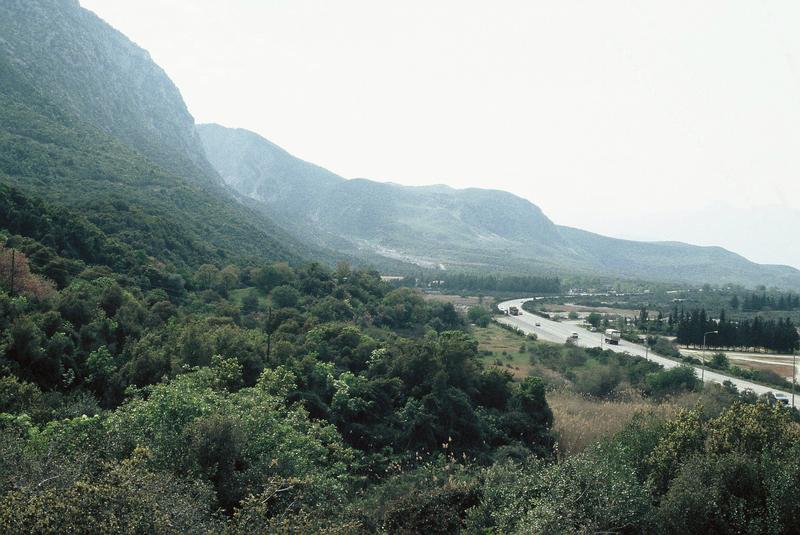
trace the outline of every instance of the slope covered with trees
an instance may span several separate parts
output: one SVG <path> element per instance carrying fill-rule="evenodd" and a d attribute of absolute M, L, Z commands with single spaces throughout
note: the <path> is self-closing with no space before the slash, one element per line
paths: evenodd
<path fill-rule="evenodd" d="M 672 418 L 644 413 L 618 435 L 571 457 L 560 457 L 552 431 L 553 415 L 546 398 L 548 380 L 533 376 L 514 381 L 510 373 L 483 365 L 476 339 L 452 305 L 425 300 L 412 289 L 389 287 L 375 272 L 319 266 L 205 264 L 180 279 L 137 276 L 142 255 L 132 254 L 132 265 L 108 266 L 89 244 L 107 253 L 114 241 L 92 226 L 69 237 L 71 247 L 47 246 L 37 238 L 6 232 L 0 267 L 0 531 L 14 533 L 91 533 L 123 529 L 132 533 L 250 533 L 255 532 L 398 533 L 613 531 L 623 533 L 714 533 L 724 526 L 768 526 L 786 532 L 798 505 L 790 490 L 800 481 L 796 459 L 797 429 L 788 411 L 726 387 L 703 393 L 708 409 L 683 412 Z M 532 361 L 568 379 L 589 396 L 612 396 L 624 385 L 642 385 L 654 400 L 700 386 L 688 368 L 660 372 L 655 364 L 610 352 L 537 344 L 528 341 Z M 9 285 L 7 257 L 12 250 L 25 283 Z M 714 492 L 716 508 L 706 512 L 696 493 Z M 48 281 L 46 273 L 58 265 L 66 265 L 61 282 Z"/>
<path fill-rule="evenodd" d="M 194 131 L 194 125 L 176 88 L 143 51 L 74 2 L 62 0 L 22 1 L 0 3 L 0 183 L 11 185 L 31 197 L 79 210 L 89 221 L 123 243 L 131 244 L 157 261 L 181 268 L 223 258 L 266 258 L 296 261 L 308 250 L 272 223 L 264 214 L 245 207 L 224 186 L 206 161 Z"/>
<path fill-rule="evenodd" d="M 71 0 L 9 0 L 0 9 L 0 533 L 142 533 L 476 533 L 585 532 L 647 533 L 792 532 L 800 506 L 794 492 L 800 483 L 796 412 L 728 385 L 702 388 L 689 367 L 663 371 L 654 363 L 606 351 L 541 343 L 507 330 L 532 372 L 513 376 L 508 368 L 489 364 L 468 318 L 487 326 L 491 315 L 483 308 L 462 315 L 452 304 L 425 299 L 419 291 L 385 284 L 377 272 L 341 262 L 335 268 L 301 258 L 308 250 L 276 227 L 245 198 L 232 196 L 206 166 L 178 91 L 144 53 Z M 560 387 L 593 404 L 633 395 L 651 409 L 672 398 L 682 411 L 645 410 L 582 451 L 560 449 L 548 396 Z M 436 204 L 462 206 L 462 225 L 499 234 L 508 223 L 479 193 L 434 188 L 399 194 L 418 216 Z M 462 289 L 493 284 L 498 290 L 558 290 L 558 278 L 460 275 L 450 281 Z M 349 226 L 378 214 L 342 205 L 340 214 Z M 307 164 L 297 176 L 292 166 L 283 175 L 313 182 L 324 172 Z M 553 228 L 534 206 L 515 200 L 522 213 L 539 218 L 544 236 Z M 350 181 L 373 195 L 388 189 Z M 359 199 L 342 190 L 332 200 Z"/>

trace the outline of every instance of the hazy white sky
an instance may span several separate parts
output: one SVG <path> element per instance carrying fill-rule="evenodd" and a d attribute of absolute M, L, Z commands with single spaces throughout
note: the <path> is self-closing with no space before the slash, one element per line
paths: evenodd
<path fill-rule="evenodd" d="M 651 1 L 418 1 L 338 0 L 80 0 L 83 4 L 148 50 L 178 86 L 197 121 L 251 129 L 297 155 L 347 177 L 364 177 L 412 185 L 436 183 L 504 189 L 532 200 L 556 222 L 614 236 L 643 239 L 667 239 L 722 245 L 759 262 L 800 265 L 800 36 L 800 1 Z"/>

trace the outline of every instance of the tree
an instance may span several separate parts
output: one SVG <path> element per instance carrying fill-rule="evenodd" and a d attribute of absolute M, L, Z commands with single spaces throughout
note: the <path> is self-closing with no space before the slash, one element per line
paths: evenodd
<path fill-rule="evenodd" d="M 199 288 L 206 289 L 211 289 L 215 287 L 218 281 L 219 271 L 216 266 L 209 264 L 202 264 L 195 273 L 194 278 L 195 282 Z"/>
<path fill-rule="evenodd" d="M 491 315 L 490 311 L 486 308 L 482 306 L 472 306 L 468 311 L 468 317 L 470 321 L 481 327 L 487 327 L 491 320 Z"/>
<path fill-rule="evenodd" d="M 258 311 L 260 304 L 257 291 L 253 290 L 249 290 L 242 298 L 242 312 L 246 314 L 250 314 Z"/>
<path fill-rule="evenodd" d="M 95 385 L 98 392 L 102 392 L 107 383 L 116 371 L 116 366 L 113 357 L 106 346 L 101 346 L 100 348 L 90 353 L 87 359 L 86 367 L 87 371 L 87 380 Z"/>
<path fill-rule="evenodd" d="M 294 271 L 285 263 L 272 263 L 264 266 L 255 270 L 251 277 L 255 285 L 264 291 L 269 292 L 275 287 L 291 283 L 295 278 Z"/>
<path fill-rule="evenodd" d="M 648 329 L 649 315 L 649 311 L 644 307 L 640 310 L 638 318 L 637 323 L 640 329 L 647 331 Z"/>
<path fill-rule="evenodd" d="M 239 284 L 240 274 L 238 268 L 233 265 L 228 265 L 219 272 L 219 284 L 220 288 L 225 294 Z"/>
<path fill-rule="evenodd" d="M 697 388 L 699 381 L 693 368 L 689 366 L 679 366 L 671 369 L 650 373 L 645 378 L 646 387 L 645 391 L 649 395 L 657 398 L 685 391 L 691 391 Z"/>
<path fill-rule="evenodd" d="M 718 369 L 727 369 L 730 365 L 729 361 L 727 357 L 724 353 L 718 352 L 713 355 L 708 364 L 710 367 Z"/>
<path fill-rule="evenodd" d="M 43 277 L 33 274 L 30 270 L 28 259 L 22 252 L 0 246 L 0 284 L 7 288 L 12 296 L 18 294 L 26 294 L 41 299 L 47 298 L 55 293 L 55 285 Z"/>
<path fill-rule="evenodd" d="M 285 285 L 275 287 L 271 292 L 270 296 L 273 304 L 280 308 L 294 307 L 297 304 L 300 298 L 300 292 L 291 286 Z"/>

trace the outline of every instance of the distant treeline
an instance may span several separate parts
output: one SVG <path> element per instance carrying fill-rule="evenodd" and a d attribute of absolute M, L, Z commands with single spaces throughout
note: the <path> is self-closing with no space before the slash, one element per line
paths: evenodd
<path fill-rule="evenodd" d="M 719 320 L 714 320 L 709 317 L 704 309 L 695 309 L 688 313 L 683 311 L 679 314 L 677 322 L 677 342 L 683 344 L 702 345 L 704 333 L 717 330 L 719 334 L 710 334 L 706 336 L 706 343 L 708 347 L 718 348 L 749 347 L 761 347 L 780 352 L 790 352 L 800 347 L 800 336 L 795 325 L 789 318 L 776 320 L 768 320 L 758 317 L 752 319 L 733 321 L 727 319 L 725 312 L 721 311 Z"/>
<path fill-rule="evenodd" d="M 454 273 L 443 277 L 438 287 L 456 291 L 464 290 L 483 291 L 493 291 L 535 293 L 557 294 L 561 291 L 560 279 L 556 277 L 532 276 L 500 276 L 489 274 L 462 274 Z"/>
<path fill-rule="evenodd" d="M 754 293 L 746 295 L 741 299 L 735 294 L 731 299 L 731 308 L 736 309 L 740 308 L 744 311 L 779 310 L 795 310 L 800 309 L 800 295 L 793 293 L 788 293 L 768 294 L 764 292 L 760 294 Z"/>

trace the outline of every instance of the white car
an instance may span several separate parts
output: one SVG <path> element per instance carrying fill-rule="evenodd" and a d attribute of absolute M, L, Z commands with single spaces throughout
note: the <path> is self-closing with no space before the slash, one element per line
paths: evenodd
<path fill-rule="evenodd" d="M 776 402 L 787 406 L 790 404 L 790 400 L 789 396 L 783 393 L 773 393 L 773 397 L 774 397 Z"/>
<path fill-rule="evenodd" d="M 535 325 L 536 327 L 540 327 L 541 325 L 541 323 L 537 321 L 536 323 L 535 321 Z"/>

